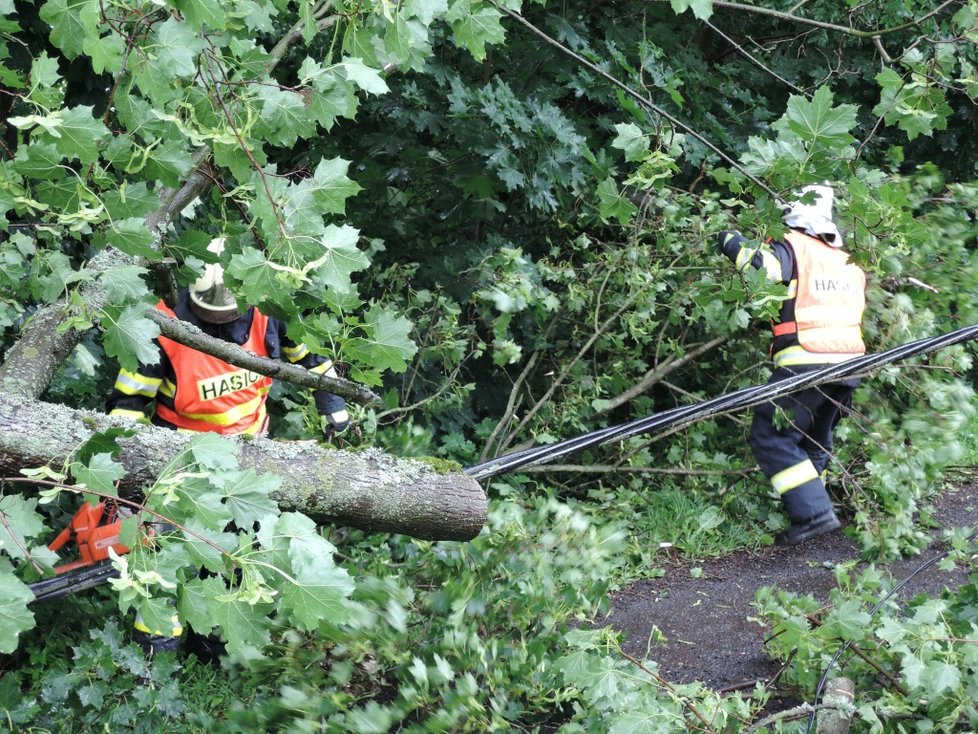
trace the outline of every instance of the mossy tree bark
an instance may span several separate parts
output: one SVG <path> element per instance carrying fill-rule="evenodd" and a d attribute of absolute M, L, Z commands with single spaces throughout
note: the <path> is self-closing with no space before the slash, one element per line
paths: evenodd
<path fill-rule="evenodd" d="M 470 540 L 480 532 L 487 518 L 487 499 L 478 482 L 460 472 L 442 472 L 426 462 L 397 458 L 378 450 L 352 452 L 325 448 L 313 442 L 280 442 L 264 439 L 227 438 L 235 446 L 239 467 L 278 474 L 284 481 L 274 498 L 282 509 L 301 511 L 320 524 L 338 524 L 375 532 L 395 532 L 430 540 Z M 52 463 L 59 467 L 93 434 L 118 425 L 136 429 L 133 436 L 118 440 L 122 450 L 119 459 L 129 472 L 120 485 L 121 493 L 134 493 L 151 484 L 195 436 L 113 418 L 99 413 L 75 410 L 18 396 L 0 395 L 0 474 L 15 477 L 22 468 Z"/>

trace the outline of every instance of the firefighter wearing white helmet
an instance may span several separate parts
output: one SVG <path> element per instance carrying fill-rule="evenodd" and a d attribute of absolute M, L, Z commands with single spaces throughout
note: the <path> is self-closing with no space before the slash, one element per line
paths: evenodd
<path fill-rule="evenodd" d="M 788 229 L 783 237 L 758 245 L 734 230 L 718 233 L 718 248 L 740 269 L 755 268 L 765 271 L 770 281 L 786 284 L 789 294 L 773 327 L 772 356 L 775 366 L 770 382 L 853 358 L 866 352 L 860 329 L 865 302 L 865 275 L 842 248 L 844 240 L 833 218 L 834 191 L 828 184 L 806 186 L 793 193 L 783 210 L 783 221 Z M 794 545 L 841 527 L 823 482 L 831 457 L 834 427 L 850 409 L 856 378 L 814 387 L 756 407 L 749 439 L 755 458 L 781 499 L 791 524 L 774 538 L 778 545 Z M 788 426 L 776 427 L 774 417 L 779 408 L 789 417 Z"/>
<path fill-rule="evenodd" d="M 158 425 L 184 430 L 230 434 L 261 434 L 267 429 L 266 398 L 272 379 L 235 366 L 161 336 L 156 339 L 160 355 L 159 363 L 142 365 L 137 372 L 120 371 L 108 404 L 110 415 L 142 417 L 152 409 L 152 421 Z M 314 372 L 338 376 L 331 361 L 290 340 L 284 322 L 264 315 L 253 306 L 240 309 L 232 293 L 224 284 L 222 266 L 215 263 L 206 265 L 203 274 L 188 288 L 181 289 L 174 309 L 159 301 L 157 308 L 168 315 L 193 324 L 209 335 L 241 346 L 259 356 L 288 360 Z M 316 403 L 331 432 L 344 430 L 350 421 L 343 398 L 318 390 L 315 394 Z M 207 248 L 217 256 L 223 252 L 224 240 L 218 237 Z"/>
<path fill-rule="evenodd" d="M 253 435 L 264 433 L 268 426 L 266 399 L 272 380 L 161 336 L 155 340 L 160 355 L 157 363 L 141 365 L 137 371 L 121 370 L 107 403 L 109 415 L 142 419 L 149 413 L 154 424 L 175 430 Z M 190 287 L 182 289 L 172 310 L 161 300 L 156 307 L 163 313 L 194 325 L 209 335 L 241 346 L 259 356 L 287 360 L 317 373 L 338 376 L 331 361 L 290 340 L 284 322 L 264 315 L 254 307 L 240 309 L 232 293 L 225 285 L 221 266 L 215 263 L 206 265 L 203 273 Z M 141 619 L 136 620 L 136 639 L 149 651 L 158 652 L 177 648 L 183 631 L 178 619 L 174 617 L 172 629 L 148 629 Z M 344 431 L 350 421 L 344 399 L 324 391 L 315 391 L 314 396 L 317 408 L 325 420 L 327 433 Z M 223 251 L 224 239 L 212 240 L 208 250 L 219 256 Z"/>

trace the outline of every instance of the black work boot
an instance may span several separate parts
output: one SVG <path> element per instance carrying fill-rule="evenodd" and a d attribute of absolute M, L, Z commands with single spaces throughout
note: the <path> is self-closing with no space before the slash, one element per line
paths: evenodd
<path fill-rule="evenodd" d="M 841 524 L 832 509 L 826 511 L 804 521 L 793 521 L 789 527 L 775 536 L 775 545 L 786 546 L 796 545 L 810 539 L 823 535 L 839 528 Z"/>
<path fill-rule="evenodd" d="M 178 650 L 180 645 L 181 640 L 181 636 L 171 636 L 155 635 L 137 630 L 133 632 L 132 636 L 134 641 L 140 646 L 147 657 L 151 657 L 163 652 L 174 652 Z"/>

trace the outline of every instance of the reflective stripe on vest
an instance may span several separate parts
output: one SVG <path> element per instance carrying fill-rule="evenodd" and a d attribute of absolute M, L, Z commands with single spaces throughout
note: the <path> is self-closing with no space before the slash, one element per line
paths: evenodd
<path fill-rule="evenodd" d="M 865 304 L 865 274 L 859 267 L 849 261 L 849 255 L 801 232 L 789 231 L 785 237 L 794 254 L 797 272 L 797 291 L 794 304 L 795 320 L 774 325 L 774 335 L 796 334 L 802 350 L 819 355 L 808 362 L 793 360 L 794 364 L 840 361 L 851 356 L 866 353 L 861 334 L 861 322 Z M 799 355 L 793 355 L 795 360 L 805 359 Z"/>
<path fill-rule="evenodd" d="M 161 403 L 156 406 L 157 416 L 180 429 L 225 434 L 257 434 L 265 429 L 267 422 L 265 403 L 272 379 L 229 364 L 219 359 L 160 336 L 158 340 L 170 360 L 177 379 L 172 408 Z M 268 318 L 255 309 L 248 338 L 241 348 L 262 357 L 269 357 L 265 342 Z M 156 307 L 168 316 L 175 317 L 173 311 L 161 302 Z"/>

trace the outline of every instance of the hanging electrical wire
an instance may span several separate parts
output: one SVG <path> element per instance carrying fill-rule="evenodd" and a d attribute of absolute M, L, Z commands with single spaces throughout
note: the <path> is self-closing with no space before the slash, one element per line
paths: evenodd
<path fill-rule="evenodd" d="M 534 447 L 503 455 L 474 465 L 465 469 L 465 473 L 480 480 L 525 467 L 543 464 L 593 446 L 692 424 L 703 419 L 755 406 L 792 393 L 827 382 L 834 381 L 866 373 L 905 359 L 978 338 L 978 325 L 972 325 L 948 333 L 911 342 L 880 353 L 868 354 L 791 377 L 781 381 L 746 388 L 701 402 L 672 409 L 630 422 L 600 429 L 552 444 Z"/>

